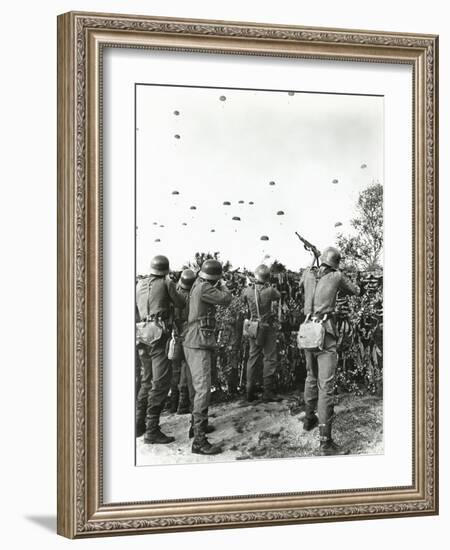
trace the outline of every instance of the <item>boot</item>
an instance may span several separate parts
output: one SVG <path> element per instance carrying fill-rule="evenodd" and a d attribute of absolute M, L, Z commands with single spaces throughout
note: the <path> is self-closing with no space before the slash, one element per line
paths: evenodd
<path fill-rule="evenodd" d="M 281 402 L 283 398 L 279 396 L 275 393 L 274 388 L 274 381 L 273 377 L 268 377 L 264 379 L 263 397 L 262 395 L 262 398 L 263 402 Z"/>
<path fill-rule="evenodd" d="M 159 424 L 159 416 L 150 416 L 147 420 L 147 427 L 144 439 L 144 443 L 151 444 L 167 444 L 175 441 L 175 437 L 165 435 L 161 430 Z"/>
<path fill-rule="evenodd" d="M 319 424 L 318 419 L 318 417 L 314 414 L 311 416 L 305 416 L 303 420 L 303 430 L 306 431 L 310 431 L 314 429 Z"/>
<path fill-rule="evenodd" d="M 309 404 L 306 404 L 305 409 L 305 416 L 303 420 L 303 429 L 306 431 L 310 431 L 315 428 L 319 424 L 317 414 L 316 416 L 314 408 Z"/>
<path fill-rule="evenodd" d="M 338 445 L 332 440 L 331 433 L 331 424 L 319 424 L 320 441 L 320 445 L 319 452 L 321 456 L 326 456 L 345 455 L 349 454 L 349 450 L 342 447 Z"/>
<path fill-rule="evenodd" d="M 178 388 L 176 388 L 171 390 L 169 412 L 173 414 L 175 414 L 177 411 L 179 403 L 179 398 L 180 396 Z"/>
<path fill-rule="evenodd" d="M 213 425 L 207 424 L 205 431 L 206 434 L 209 434 L 215 431 L 215 427 Z M 194 437 L 194 429 L 192 423 L 189 430 L 189 434 L 188 434 L 190 439 Z"/>
<path fill-rule="evenodd" d="M 257 395 L 256 391 L 254 387 L 250 387 L 252 388 L 248 388 L 246 392 L 246 400 L 249 402 L 253 402 L 257 400 Z"/>
<path fill-rule="evenodd" d="M 135 429 L 136 437 L 140 437 L 144 434 L 146 430 L 145 419 L 144 415 L 140 415 L 136 412 L 136 425 Z"/>
<path fill-rule="evenodd" d="M 180 391 L 179 397 L 179 401 L 178 405 L 177 414 L 180 415 L 186 414 L 190 412 L 190 406 L 189 393 L 187 388 L 183 387 Z"/>
<path fill-rule="evenodd" d="M 221 444 L 211 444 L 205 436 L 200 439 L 194 439 L 191 450 L 193 454 L 210 455 L 214 455 L 222 453 L 223 451 Z"/>
<path fill-rule="evenodd" d="M 272 386 L 268 386 L 270 387 L 264 387 L 263 395 L 262 397 L 262 401 L 266 403 L 271 402 L 280 402 L 284 399 L 282 397 L 276 394 L 273 390 Z"/>

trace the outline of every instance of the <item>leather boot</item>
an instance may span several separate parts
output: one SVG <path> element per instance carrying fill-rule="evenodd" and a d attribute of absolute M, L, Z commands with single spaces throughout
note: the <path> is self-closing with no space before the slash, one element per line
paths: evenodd
<path fill-rule="evenodd" d="M 138 411 L 136 413 L 136 424 L 135 431 L 136 437 L 140 437 L 145 433 L 146 429 L 145 419 L 145 415 L 141 414 L 140 415 Z"/>
<path fill-rule="evenodd" d="M 327 424 L 319 424 L 319 433 L 320 445 L 319 452 L 321 456 L 326 456 L 345 455 L 349 454 L 349 450 L 342 447 L 338 445 L 332 440 L 331 433 L 331 423 Z"/>
<path fill-rule="evenodd" d="M 205 433 L 208 434 L 209 434 L 215 431 L 216 428 L 212 425 L 208 424 L 205 429 Z M 188 435 L 190 439 L 194 437 L 194 429 L 192 425 L 191 425 L 189 430 L 189 434 Z"/>
<path fill-rule="evenodd" d="M 310 431 L 315 428 L 319 424 L 317 415 L 316 415 L 314 410 L 310 405 L 306 405 L 305 408 L 305 416 L 303 420 L 303 429 L 306 431 Z"/>
<path fill-rule="evenodd" d="M 303 420 L 303 430 L 308 431 L 310 431 L 314 429 L 319 424 L 318 419 L 318 417 L 314 414 L 311 416 L 305 416 Z"/>
<path fill-rule="evenodd" d="M 165 435 L 161 430 L 159 424 L 159 416 L 151 416 L 147 418 L 147 422 L 146 431 L 144 439 L 144 443 L 151 444 L 167 444 L 175 441 L 175 437 Z"/>
<path fill-rule="evenodd" d="M 222 453 L 223 451 L 221 444 L 211 444 L 204 435 L 202 438 L 198 438 L 194 439 L 191 450 L 193 454 L 210 455 L 214 455 Z"/>
<path fill-rule="evenodd" d="M 249 402 L 253 402 L 257 400 L 257 395 L 256 391 L 254 387 L 249 387 L 251 388 L 247 388 L 246 395 L 246 400 Z"/>
<path fill-rule="evenodd" d="M 189 393 L 187 388 L 183 387 L 180 391 L 180 395 L 177 412 L 178 415 L 186 414 L 190 412 L 190 406 Z"/>
<path fill-rule="evenodd" d="M 272 385 L 268 386 L 264 386 L 262 401 L 266 403 L 269 402 L 280 402 L 284 399 L 283 398 L 275 393 Z"/>

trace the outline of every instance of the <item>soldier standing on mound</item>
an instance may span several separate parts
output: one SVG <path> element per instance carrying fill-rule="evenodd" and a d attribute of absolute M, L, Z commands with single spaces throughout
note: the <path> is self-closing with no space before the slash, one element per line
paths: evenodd
<path fill-rule="evenodd" d="M 173 306 L 181 308 L 185 306 L 185 296 L 177 292 L 176 285 L 169 277 L 169 261 L 166 256 L 158 255 L 151 260 L 150 269 L 150 276 L 139 281 L 136 288 L 136 301 L 141 321 L 146 320 L 154 323 L 162 329 L 162 336 L 150 346 L 145 346 L 145 354 L 148 360 L 143 363 L 144 368 L 151 369 L 151 385 L 148 395 L 146 422 L 145 443 L 156 444 L 164 444 L 173 442 L 174 438 L 166 435 L 160 430 L 159 419 L 170 387 L 172 367 L 166 353 L 167 343 L 172 330 L 173 317 L 172 312 Z M 145 378 L 150 378 L 149 373 Z"/>
<path fill-rule="evenodd" d="M 333 386 L 338 359 L 337 350 L 337 335 L 333 316 L 338 290 L 348 294 L 359 294 L 359 287 L 353 284 L 338 268 L 341 257 L 339 251 L 333 247 L 326 247 L 320 257 L 320 267 L 309 267 L 305 269 L 300 283 L 304 288 L 304 295 L 305 299 L 304 310 L 305 315 L 315 321 L 323 322 L 326 331 L 323 349 L 318 351 L 305 350 L 307 377 L 305 382 L 304 397 L 306 414 L 303 425 L 304 430 L 309 431 L 319 424 L 320 442 L 320 455 L 327 455 L 348 454 L 347 450 L 341 448 L 332 439 L 331 433 L 334 408 Z M 314 414 L 317 407 L 318 417 Z"/>
<path fill-rule="evenodd" d="M 256 399 L 255 385 L 256 369 L 259 358 L 263 355 L 263 402 L 278 402 L 283 399 L 274 393 L 275 375 L 277 364 L 277 353 L 276 344 L 277 338 L 272 310 L 272 302 L 281 299 L 281 293 L 269 284 L 270 274 L 270 269 L 264 264 L 257 267 L 255 271 L 255 284 L 251 285 L 243 290 L 242 296 L 249 308 L 251 319 L 259 322 L 257 337 L 249 339 L 250 347 L 247 365 L 247 380 L 246 387 L 247 399 L 250 403 Z"/>
<path fill-rule="evenodd" d="M 215 334 L 215 315 L 216 305 L 229 305 L 233 297 L 222 279 L 222 264 L 216 260 L 206 260 L 203 264 L 200 272 L 190 292 L 188 310 L 188 322 L 184 336 L 183 347 L 192 381 L 194 391 L 193 414 L 193 436 L 192 453 L 210 455 L 222 453 L 221 445 L 212 445 L 206 437 L 208 431 L 208 410 L 210 399 L 212 355 L 217 346 Z"/>

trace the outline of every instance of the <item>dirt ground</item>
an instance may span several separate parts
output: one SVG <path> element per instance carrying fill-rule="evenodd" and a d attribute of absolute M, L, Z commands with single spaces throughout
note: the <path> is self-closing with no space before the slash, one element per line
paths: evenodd
<path fill-rule="evenodd" d="M 136 464 L 139 466 L 161 464 L 219 462 L 238 460 L 318 456 L 318 427 L 308 433 L 302 430 L 302 420 L 304 416 L 303 406 L 299 405 L 297 395 L 285 395 L 281 403 L 264 403 L 260 401 L 249 403 L 242 399 L 211 405 L 209 410 L 210 422 L 217 429 L 207 437 L 212 443 L 223 442 L 224 453 L 213 456 L 191 454 L 192 440 L 188 439 L 190 415 L 180 415 L 164 413 L 161 418 L 161 428 L 167 434 L 176 437 L 175 441 L 168 445 L 151 445 L 143 443 L 144 436 L 137 439 L 136 454 Z M 382 399 L 372 396 L 361 397 L 346 395 L 336 396 L 335 415 L 333 430 L 333 436 L 336 442 L 346 446 L 352 455 L 365 454 L 383 454 L 383 414 Z"/>

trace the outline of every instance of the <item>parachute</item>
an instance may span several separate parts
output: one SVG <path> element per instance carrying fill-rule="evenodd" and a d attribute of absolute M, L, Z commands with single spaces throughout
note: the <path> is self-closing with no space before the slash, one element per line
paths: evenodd
<path fill-rule="evenodd" d="M 182 222 L 183 227 L 184 226 L 187 226 L 187 223 L 186 222 Z"/>
<path fill-rule="evenodd" d="M 194 205 L 190 207 L 190 210 L 196 210 L 196 205 L 195 207 Z"/>
<path fill-rule="evenodd" d="M 274 186 L 275 184 L 275 182 L 274 181 L 270 181 L 269 184 L 270 186 Z"/>
<path fill-rule="evenodd" d="M 277 215 L 281 216 L 285 214 L 284 211 L 281 210 L 277 212 Z"/>
<path fill-rule="evenodd" d="M 156 241 L 154 242 L 160 242 L 162 241 L 158 238 L 154 240 Z"/>
<path fill-rule="evenodd" d="M 226 100 L 226 96 L 223 95 L 219 97 L 220 101 L 225 101 Z"/>
<path fill-rule="evenodd" d="M 181 113 L 177 110 L 174 110 L 173 114 L 176 116 L 177 116 Z"/>
<path fill-rule="evenodd" d="M 211 229 L 210 232 L 213 232 L 211 233 L 215 232 L 215 229 Z"/>
<path fill-rule="evenodd" d="M 342 223 L 340 222 L 336 222 L 334 225 L 334 227 L 337 227 L 342 226 Z"/>
<path fill-rule="evenodd" d="M 224 201 L 223 204 L 225 206 L 229 206 L 232 204 L 228 201 Z"/>
<path fill-rule="evenodd" d="M 333 179 L 332 182 L 333 184 L 337 184 L 338 183 L 338 179 Z"/>
<path fill-rule="evenodd" d="M 172 190 L 172 195 L 179 195 L 179 192 L 175 190 L 173 192 Z"/>
<path fill-rule="evenodd" d="M 232 219 L 232 220 L 237 221 L 241 221 L 241 218 L 237 216 L 234 216 Z"/>
<path fill-rule="evenodd" d="M 176 139 L 180 139 L 180 135 L 179 134 L 175 134 L 174 137 Z"/>
<path fill-rule="evenodd" d="M 265 241 L 269 241 L 269 237 L 265 235 L 264 235 L 260 237 L 260 240 Z"/>
<path fill-rule="evenodd" d="M 367 168 L 367 164 L 363 163 L 362 165 L 361 163 L 361 169 L 363 169 Z"/>

